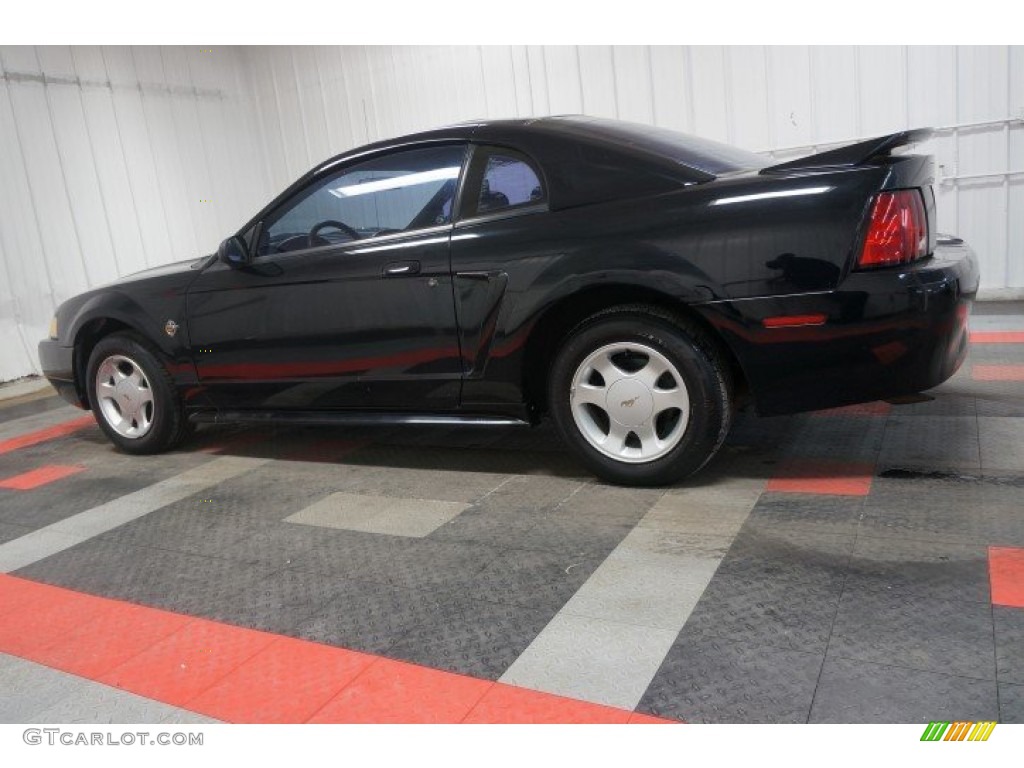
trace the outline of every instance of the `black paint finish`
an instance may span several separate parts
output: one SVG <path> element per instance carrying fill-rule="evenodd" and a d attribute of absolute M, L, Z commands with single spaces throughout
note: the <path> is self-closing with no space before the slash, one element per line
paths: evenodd
<path fill-rule="evenodd" d="M 932 239 L 929 256 L 909 266 L 854 271 L 873 196 L 885 189 L 923 188 L 930 222 L 936 218 L 929 157 L 889 155 L 893 148 L 923 137 L 918 131 L 896 134 L 767 169 L 763 158 L 739 150 L 642 126 L 588 118 L 547 118 L 459 125 L 376 144 L 336 157 L 305 174 L 237 233 L 250 246 L 262 221 L 296 193 L 351 163 L 405 148 L 468 143 L 467 164 L 478 147 L 510 147 L 534 161 L 547 190 L 544 203 L 377 238 L 260 257 L 233 266 L 212 256 L 139 274 L 67 301 L 57 311 L 59 338 L 39 344 L 43 370 L 66 399 L 83 406 L 83 365 L 94 341 L 112 329 L 131 328 L 157 345 L 190 411 L 304 411 L 359 409 L 374 411 L 459 412 L 533 419 L 546 408 L 538 394 L 560 339 L 583 315 L 615 304 L 642 301 L 673 309 L 705 323 L 728 353 L 761 414 L 794 412 L 916 392 L 940 384 L 958 368 L 966 352 L 966 319 L 979 279 L 976 258 L 961 241 Z M 765 329 L 765 317 L 823 314 L 823 325 Z M 385 267 L 409 262 L 418 270 L 390 276 Z M 181 327 L 174 336 L 164 333 L 168 319 Z"/>

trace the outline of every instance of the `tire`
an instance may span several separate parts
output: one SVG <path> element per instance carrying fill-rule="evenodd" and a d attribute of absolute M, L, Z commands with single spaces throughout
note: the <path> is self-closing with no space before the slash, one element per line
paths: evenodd
<path fill-rule="evenodd" d="M 90 406 L 101 429 L 117 448 L 129 454 L 153 454 L 169 450 L 181 442 L 192 430 L 184 414 L 179 394 L 169 374 L 149 344 L 134 333 L 119 332 L 100 339 L 92 351 L 86 369 L 86 383 Z"/>
<path fill-rule="evenodd" d="M 548 406 L 562 439 L 597 477 L 612 483 L 631 486 L 656 486 L 674 483 L 698 471 L 714 456 L 728 433 L 733 414 L 731 370 L 718 347 L 697 324 L 653 305 L 627 305 L 608 309 L 585 320 L 570 333 L 556 354 L 548 385 Z"/>

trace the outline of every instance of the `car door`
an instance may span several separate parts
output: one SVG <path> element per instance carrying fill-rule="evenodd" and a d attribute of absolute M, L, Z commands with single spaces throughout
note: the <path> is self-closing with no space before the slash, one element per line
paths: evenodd
<path fill-rule="evenodd" d="M 397 151 L 348 164 L 314 180 L 267 215 L 254 229 L 251 262 L 237 267 L 217 261 L 198 278 L 188 293 L 189 335 L 199 378 L 214 403 L 220 408 L 292 410 L 335 408 L 446 409 L 457 406 L 462 369 L 453 299 L 449 252 L 453 203 L 467 152 L 464 144 L 443 144 Z"/>

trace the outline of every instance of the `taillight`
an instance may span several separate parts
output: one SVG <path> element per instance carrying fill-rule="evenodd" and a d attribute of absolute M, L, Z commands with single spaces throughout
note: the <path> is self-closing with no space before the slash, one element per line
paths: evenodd
<path fill-rule="evenodd" d="M 929 238 L 927 217 L 922 197 L 917 189 L 880 193 L 875 200 L 871 214 L 868 230 L 857 267 L 876 267 L 908 263 L 927 254 Z"/>

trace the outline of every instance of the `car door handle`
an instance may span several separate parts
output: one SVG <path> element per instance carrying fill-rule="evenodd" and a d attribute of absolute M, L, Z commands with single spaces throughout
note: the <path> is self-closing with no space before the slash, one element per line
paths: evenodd
<path fill-rule="evenodd" d="M 395 262 L 385 265 L 383 272 L 385 277 L 408 275 L 414 275 L 420 273 L 420 262 L 416 261 L 404 261 L 400 262 Z"/>

